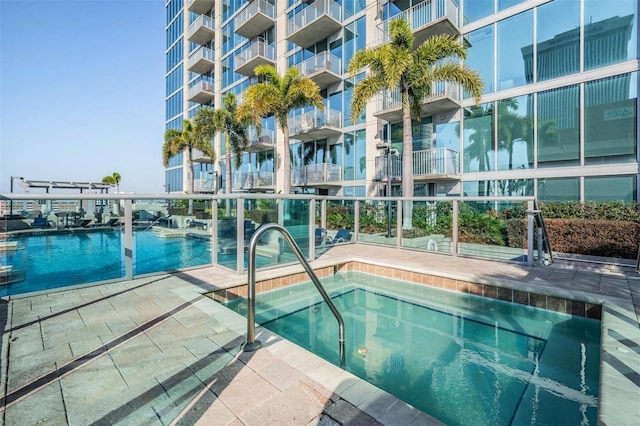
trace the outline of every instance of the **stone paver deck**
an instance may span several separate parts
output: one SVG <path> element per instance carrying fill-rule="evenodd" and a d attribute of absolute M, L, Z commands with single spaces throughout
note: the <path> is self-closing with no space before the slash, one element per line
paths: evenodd
<path fill-rule="evenodd" d="M 0 321 L 3 331 L 1 345 L 1 388 L 0 425 L 63 424 L 114 424 L 375 425 L 439 424 L 439 422 L 347 372 L 259 327 L 256 335 L 264 344 L 257 352 L 242 352 L 247 320 L 206 297 L 205 293 L 246 283 L 246 275 L 237 275 L 221 268 L 211 267 L 123 282 L 0 301 Z M 481 283 L 603 304 L 603 338 L 599 420 L 602 425 L 640 424 L 640 278 L 631 268 L 607 269 L 606 273 L 576 269 L 544 268 L 415 252 L 365 245 L 334 247 L 313 263 L 316 268 L 352 260 Z M 259 279 L 302 269 L 297 265 L 258 272 Z"/>

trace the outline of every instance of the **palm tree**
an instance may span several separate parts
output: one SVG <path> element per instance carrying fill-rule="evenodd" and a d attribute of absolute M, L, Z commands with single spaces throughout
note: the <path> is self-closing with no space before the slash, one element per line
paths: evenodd
<path fill-rule="evenodd" d="M 111 184 L 112 185 L 116 185 L 116 192 L 119 193 L 119 183 L 121 179 L 121 175 L 117 172 L 113 172 L 112 175 L 110 175 L 103 177 L 102 182 L 103 183 Z M 114 213 L 117 215 L 121 214 L 118 212 L 120 211 L 119 206 L 119 202 L 114 202 Z"/>
<path fill-rule="evenodd" d="M 242 162 L 242 154 L 248 144 L 248 140 L 247 131 L 243 123 L 238 120 L 236 115 L 237 107 L 236 96 L 232 93 L 228 93 L 223 100 L 223 108 L 216 110 L 209 108 L 203 108 L 198 111 L 194 119 L 194 125 L 197 130 L 205 140 L 210 140 L 219 132 L 225 133 L 225 138 L 226 148 L 225 152 L 226 172 L 225 193 L 229 195 L 232 191 L 231 172 L 231 153 L 235 158 L 235 168 L 238 169 Z"/>
<path fill-rule="evenodd" d="M 261 127 L 261 118 L 271 115 L 275 117 L 276 122 L 283 134 L 284 138 L 283 156 L 282 163 L 284 175 L 282 190 L 284 194 L 289 194 L 291 185 L 291 156 L 289 142 L 288 115 L 294 109 L 310 106 L 323 110 L 323 100 L 318 86 L 310 78 L 301 76 L 298 68 L 294 66 L 290 67 L 282 77 L 277 72 L 272 65 L 262 65 L 255 68 L 254 72 L 261 82 L 248 87 L 243 94 L 243 102 L 238 108 L 238 117 L 239 121 L 250 120 L 259 131 Z"/>
<path fill-rule="evenodd" d="M 454 37 L 446 35 L 436 35 L 426 40 L 414 50 L 413 46 L 415 38 L 407 21 L 401 18 L 389 23 L 390 42 L 380 46 L 357 51 L 349 63 L 348 70 L 352 79 L 363 67 L 368 67 L 369 73 L 355 86 L 351 106 L 351 117 L 353 122 L 363 112 L 367 102 L 374 96 L 383 91 L 392 92 L 399 89 L 403 115 L 402 197 L 413 197 L 413 174 L 411 118 L 420 119 L 422 105 L 427 97 L 431 95 L 436 82 L 448 82 L 459 84 L 470 93 L 478 104 L 484 88 L 479 72 L 469 69 L 460 62 L 442 61 L 447 58 L 456 58 L 463 61 L 466 57 L 466 47 Z M 407 202 L 404 215 L 403 228 L 411 229 L 411 202 Z"/>
<path fill-rule="evenodd" d="M 188 163 L 187 177 L 190 193 L 194 193 L 193 164 L 193 149 L 197 149 L 201 151 L 210 158 L 211 162 L 215 161 L 215 151 L 209 139 L 204 139 L 200 133 L 195 128 L 189 120 L 183 120 L 182 131 L 174 128 L 166 130 L 164 135 L 163 154 L 163 165 L 168 168 L 170 158 L 187 149 Z M 189 200 L 189 207 L 188 214 L 193 214 L 193 200 Z"/>

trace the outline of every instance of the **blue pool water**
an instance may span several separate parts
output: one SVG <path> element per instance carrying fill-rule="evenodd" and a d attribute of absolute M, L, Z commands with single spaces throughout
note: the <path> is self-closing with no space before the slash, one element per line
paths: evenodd
<path fill-rule="evenodd" d="M 123 239 L 123 233 L 118 230 L 106 230 L 99 232 L 82 232 L 63 234 L 48 234 L 16 238 L 10 241 L 17 241 L 19 249 L 0 252 L 0 264 L 12 266 L 14 270 L 23 271 L 25 276 L 23 281 L 0 286 L 0 295 L 11 295 L 123 277 L 125 273 Z M 181 237 L 169 238 L 161 238 L 152 231 L 134 232 L 134 275 L 163 271 L 207 264 L 211 263 L 210 241 L 206 239 L 198 239 Z"/>
<path fill-rule="evenodd" d="M 346 369 L 449 425 L 596 424 L 599 371 L 600 323 L 597 321 L 475 296 L 450 292 L 359 273 L 349 273 L 322 280 L 345 321 L 345 337 Z M 309 283 L 258 295 L 256 301 L 256 321 L 262 325 L 338 365 L 338 323 Z M 246 300 L 240 299 L 228 303 L 229 307 L 244 314 Z"/>

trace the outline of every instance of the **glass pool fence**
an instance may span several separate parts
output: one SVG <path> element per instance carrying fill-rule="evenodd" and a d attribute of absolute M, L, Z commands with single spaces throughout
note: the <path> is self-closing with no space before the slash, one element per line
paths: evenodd
<path fill-rule="evenodd" d="M 396 247 L 400 249 L 519 262 L 532 265 L 544 258 L 534 219 L 535 203 L 533 197 L 507 198 L 453 198 L 417 197 L 410 200 L 399 198 L 363 198 L 242 194 L 224 195 L 46 194 L 0 194 L 0 296 L 21 294 L 80 284 L 128 280 L 149 274 L 213 265 L 220 265 L 240 274 L 246 272 L 248 242 L 258 228 L 267 223 L 279 223 L 289 231 L 305 256 L 312 261 L 337 244 L 370 244 Z M 271 267 L 295 261 L 295 256 L 278 233 L 266 232 L 256 246 L 258 268 Z"/>

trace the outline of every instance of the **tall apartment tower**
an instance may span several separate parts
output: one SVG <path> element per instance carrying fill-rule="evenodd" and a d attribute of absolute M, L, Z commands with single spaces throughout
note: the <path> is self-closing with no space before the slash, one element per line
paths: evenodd
<path fill-rule="evenodd" d="M 253 69 L 260 64 L 273 64 L 281 75 L 293 65 L 319 85 L 325 106 L 323 112 L 310 107 L 292 111 L 289 118 L 292 192 L 324 195 L 375 196 L 386 194 L 387 178 L 392 180 L 392 195 L 401 195 L 402 116 L 397 93 L 381 93 L 368 103 L 365 114 L 355 123 L 350 120 L 350 102 L 355 86 L 364 73 L 351 79 L 345 71 L 356 50 L 380 46 L 389 40 L 388 23 L 403 16 L 409 23 L 419 43 L 440 32 L 457 36 L 469 47 L 465 64 L 479 72 L 486 86 L 479 106 L 458 86 L 444 81 L 434 85 L 432 95 L 424 101 L 422 118 L 412 123 L 415 195 L 437 196 L 509 196 L 532 195 L 543 201 L 585 200 L 637 202 L 639 181 L 638 104 L 639 62 L 637 0 L 375 0 L 251 0 L 167 0 L 166 6 L 166 128 L 181 128 L 183 120 L 191 119 L 201 107 L 221 108 L 223 96 L 231 91 L 241 100 L 244 89 L 257 82 Z M 279 193 L 284 178 L 282 163 L 283 137 L 272 116 L 264 118 L 261 133 L 249 128 L 250 139 L 239 168 L 232 167 L 232 191 Z M 224 140 L 220 134 L 212 140 L 219 160 L 213 163 L 201 153 L 194 152 L 194 172 L 196 192 L 222 192 L 225 186 Z M 184 192 L 188 186 L 186 180 L 187 155 L 181 154 L 172 157 L 165 176 L 167 192 Z M 375 146 L 386 141 L 395 149 L 388 174 L 386 153 Z"/>

